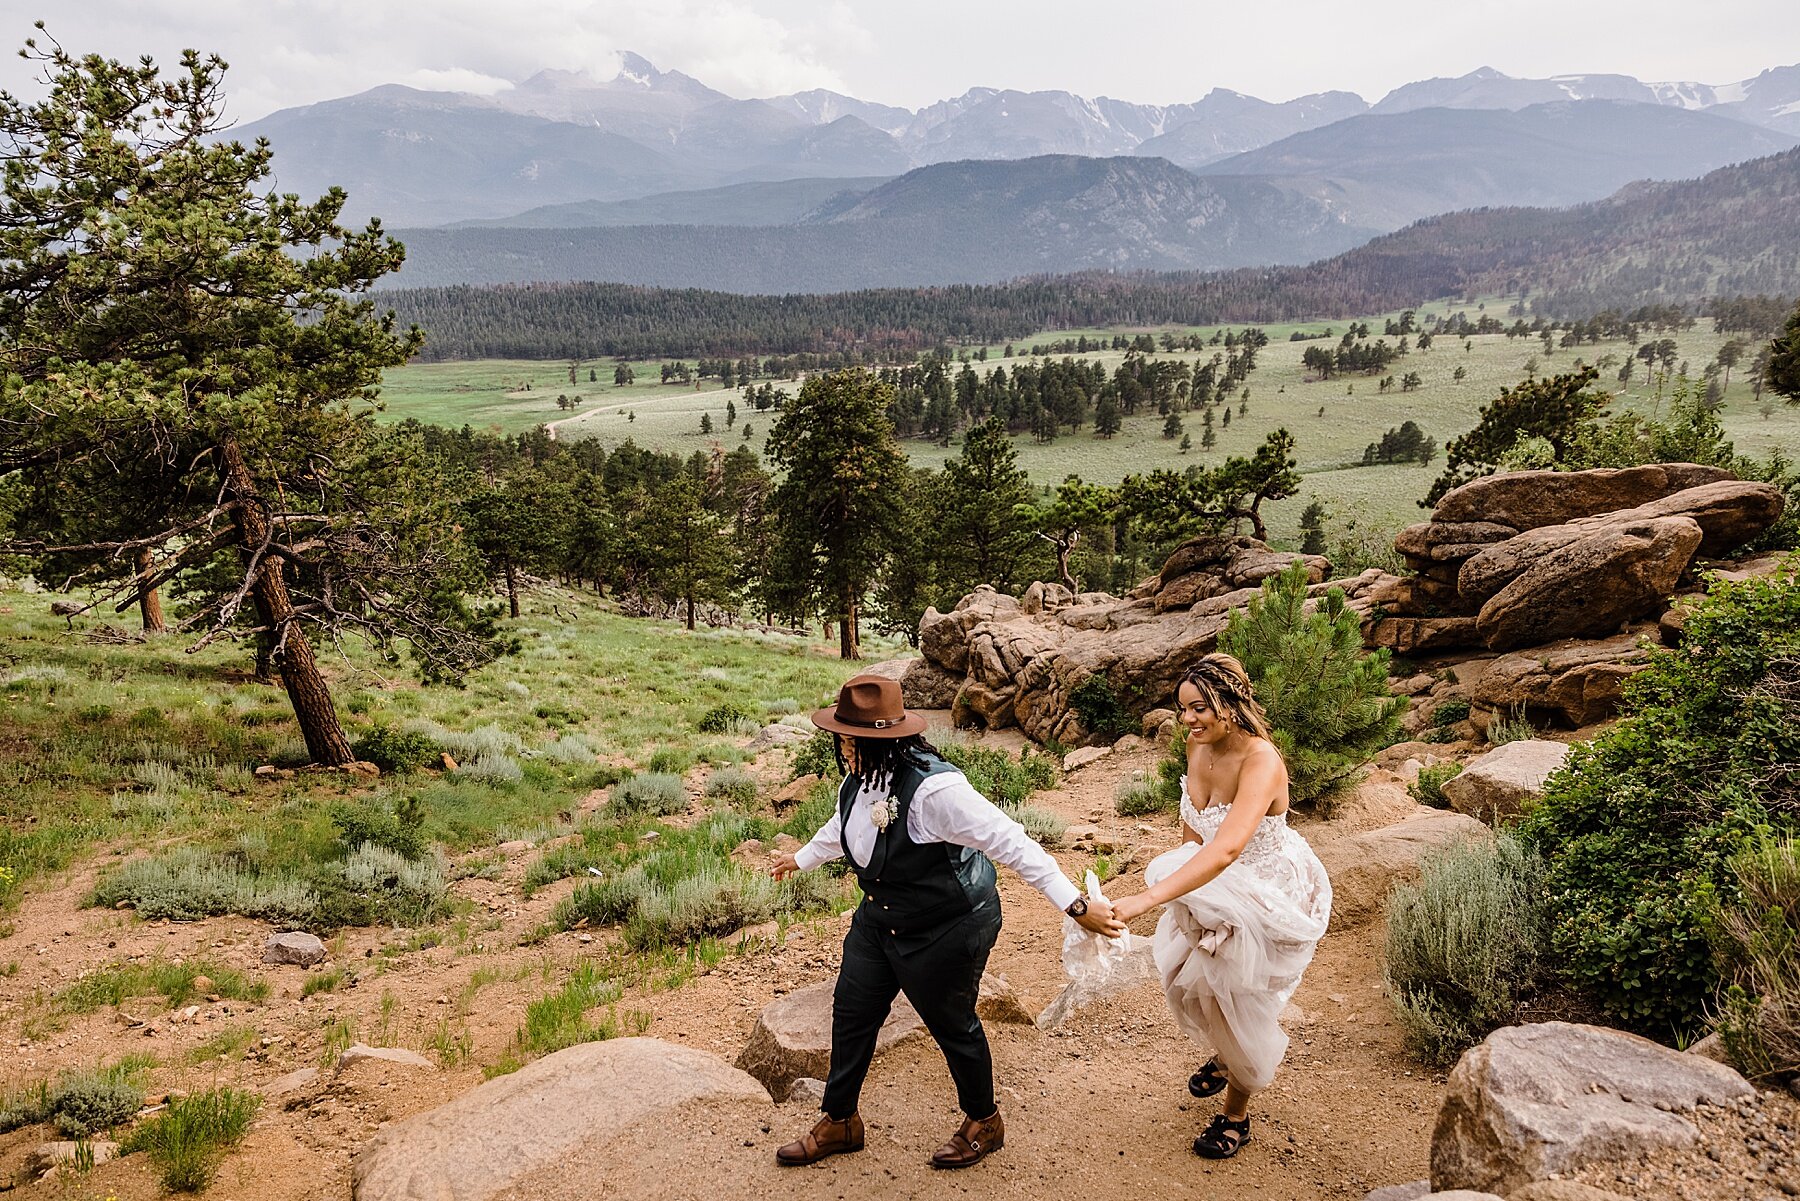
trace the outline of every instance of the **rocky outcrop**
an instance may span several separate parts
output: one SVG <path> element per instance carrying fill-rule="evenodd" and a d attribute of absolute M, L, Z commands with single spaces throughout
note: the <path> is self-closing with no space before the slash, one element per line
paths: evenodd
<path fill-rule="evenodd" d="M 1276 552 L 1250 538 L 1212 537 L 1191 540 L 1175 550 L 1158 573 L 1122 599 L 1102 593 L 1071 594 L 1060 586 L 1035 584 L 1019 602 L 983 587 L 968 595 L 949 613 L 927 610 L 920 627 L 920 650 L 933 669 L 960 679 L 951 711 L 958 725 L 1018 726 L 1034 739 L 1076 746 L 1092 739 L 1071 702 L 1072 693 L 1093 677 L 1101 677 L 1121 704 L 1140 713 L 1169 703 L 1182 670 L 1196 658 L 1213 650 L 1231 612 L 1249 603 L 1261 581 L 1297 562 L 1305 565 L 1315 596 L 1334 586 L 1342 589 L 1358 612 L 1373 605 L 1367 590 L 1388 577 L 1377 571 L 1325 585 L 1328 564 L 1323 558 Z"/>
<path fill-rule="evenodd" d="M 1618 710 L 1625 680 L 1647 664 L 1650 652 L 1644 644 L 1644 632 L 1629 631 L 1600 641 L 1567 640 L 1530 650 L 1507 654 L 1485 662 L 1469 674 L 1467 689 L 1472 708 L 1471 721 L 1483 732 L 1496 717 L 1518 715 L 1540 726 L 1554 723 L 1578 728 L 1609 717 Z"/>
<path fill-rule="evenodd" d="M 1442 791 L 1456 811 L 1492 823 L 1517 815 L 1542 794 L 1544 782 L 1564 764 L 1570 750 L 1568 744 L 1544 740 L 1528 739 L 1502 745 L 1468 763 L 1457 776 L 1443 784 Z"/>
<path fill-rule="evenodd" d="M 1506 650 L 1567 638 L 1605 638 L 1630 621 L 1659 614 L 1698 554 L 1718 555 L 1749 541 L 1780 517 L 1785 498 L 1773 485 L 1735 479 L 1721 469 L 1690 464 L 1661 464 L 1646 467 L 1569 472 L 1510 472 L 1478 479 L 1446 494 L 1429 521 L 1405 528 L 1394 543 L 1416 576 L 1381 599 L 1381 619 L 1371 623 L 1366 640 L 1407 653 L 1432 653 L 1464 645 Z"/>
<path fill-rule="evenodd" d="M 559 1172 L 580 1179 L 583 1160 L 618 1158 L 617 1148 L 648 1138 L 665 1138 L 687 1109 L 704 1105 L 708 1124 L 715 1126 L 735 1118 L 750 1129 L 770 1111 L 767 1091 L 750 1076 L 697 1049 L 649 1038 L 623 1038 L 570 1047 L 489 1081 L 442 1106 L 392 1124 L 380 1131 L 355 1160 L 353 1194 L 356 1201 L 481 1201 L 502 1196 L 593 1195 L 541 1188 L 544 1174 Z"/>
<path fill-rule="evenodd" d="M 1451 1072 L 1434 1129 L 1431 1151 L 1431 1183 L 1436 1189 L 1483 1189 L 1507 1195 L 1529 1183 L 1568 1173 L 1589 1161 L 1625 1159 L 1658 1148 L 1691 1146 L 1699 1140 L 1698 1128 L 1686 1117 L 1699 1103 L 1718 1104 L 1754 1095 L 1754 1089 L 1734 1071 L 1702 1057 L 1680 1053 L 1634 1035 L 1594 1026 L 1552 1022 L 1503 1028 L 1466 1053 Z"/>
<path fill-rule="evenodd" d="M 1489 835 L 1488 828 L 1479 821 L 1462 813 L 1434 811 L 1389 826 L 1317 843 L 1314 847 L 1333 885 L 1332 925 L 1340 930 L 1378 919 L 1385 913 L 1386 898 L 1396 884 L 1417 878 L 1422 860 L 1430 854 L 1468 840 Z"/>
<path fill-rule="evenodd" d="M 1586 517 L 1635 507 L 1689 489 L 1734 477 L 1725 469 L 1688 463 L 1668 463 L 1617 469 L 1597 469 L 1573 472 L 1531 471 L 1504 472 L 1479 478 L 1446 493 L 1433 511 L 1433 522 L 1461 524 L 1476 522 L 1499 524 L 1518 532 L 1563 523 Z"/>

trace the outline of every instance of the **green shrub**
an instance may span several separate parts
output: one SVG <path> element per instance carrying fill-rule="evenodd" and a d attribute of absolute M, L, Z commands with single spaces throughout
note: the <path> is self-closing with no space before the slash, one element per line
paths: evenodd
<path fill-rule="evenodd" d="M 1422 767 L 1416 780 L 1407 786 L 1407 793 L 1418 803 L 1441 809 L 1450 809 L 1450 804 L 1443 791 L 1443 785 L 1461 773 L 1464 766 L 1453 762 L 1443 762 Z"/>
<path fill-rule="evenodd" d="M 1420 740 L 1432 744 L 1448 744 L 1462 741 L 1461 737 L 1455 729 L 1449 726 L 1440 726 L 1426 731 Z"/>
<path fill-rule="evenodd" d="M 1348 780 L 1375 751 L 1392 742 L 1407 700 L 1390 695 L 1387 683 L 1388 651 L 1363 652 L 1360 617 L 1346 607 L 1343 592 L 1333 587 L 1317 600 L 1314 613 L 1306 614 L 1307 570 L 1300 562 L 1265 581 L 1245 611 L 1233 611 L 1218 646 L 1243 662 L 1267 715 L 1289 773 L 1290 794 L 1296 802 L 1311 801 Z"/>
<path fill-rule="evenodd" d="M 1138 772 L 1128 779 L 1120 781 L 1115 790 L 1115 812 L 1121 816 L 1138 817 L 1159 813 L 1172 812 L 1178 802 L 1171 802 L 1157 778 L 1150 774 Z"/>
<path fill-rule="evenodd" d="M 53 995 L 56 1008 L 65 1013 L 89 1013 L 103 1007 L 119 1005 L 128 998 L 159 994 L 170 1008 L 182 1006 L 199 997 L 193 981 L 203 975 L 212 980 L 211 992 L 227 999 L 261 1002 L 269 995 L 269 983 L 207 959 L 186 960 L 178 963 L 157 958 L 144 963 L 127 963 L 90 972 Z"/>
<path fill-rule="evenodd" d="M 590 1023 L 585 1016 L 589 1009 L 617 1004 L 623 993 L 622 982 L 605 976 L 593 962 L 584 962 L 577 967 L 569 979 L 556 991 L 527 1004 L 524 1023 L 514 1040 L 514 1054 L 548 1054 L 571 1046 L 616 1036 L 617 1028 L 610 1022 Z"/>
<path fill-rule="evenodd" d="M 1138 732 L 1139 720 L 1122 702 L 1105 676 L 1097 673 L 1088 676 L 1069 693 L 1070 704 L 1087 730 L 1096 735 L 1111 740 Z"/>
<path fill-rule="evenodd" d="M 144 1102 L 143 1077 L 155 1061 L 145 1056 L 129 1056 L 116 1064 L 101 1068 L 63 1072 L 54 1082 L 42 1082 L 30 1089 L 0 1101 L 0 1133 L 48 1120 L 64 1138 L 81 1139 L 112 1128 L 135 1116 Z"/>
<path fill-rule="evenodd" d="M 1491 841 L 1477 840 L 1427 859 L 1418 882 L 1399 886 L 1389 898 L 1387 921 L 1387 980 L 1410 1052 L 1428 1064 L 1445 1067 L 1493 1030 L 1515 1019 L 1520 1000 L 1532 991 L 1538 979 L 1545 941 L 1543 862 L 1508 834 Z"/>
<path fill-rule="evenodd" d="M 396 772 L 414 771 L 438 760 L 440 752 L 435 742 L 426 735 L 414 730 L 398 729 L 378 722 L 353 743 L 353 751 L 358 759 L 374 763 L 385 771 Z"/>
<path fill-rule="evenodd" d="M 1467 720 L 1471 714 L 1471 706 L 1468 700 L 1461 698 L 1451 698 L 1442 702 L 1434 708 L 1431 714 L 1432 726 L 1439 728 L 1444 728 Z"/>
<path fill-rule="evenodd" d="M 1536 739 L 1538 731 L 1525 716 L 1522 710 L 1516 709 L 1506 717 L 1498 719 L 1490 723 L 1486 736 L 1490 745 L 1498 746 L 1514 742 Z"/>
<path fill-rule="evenodd" d="M 751 871 L 731 861 L 717 861 L 677 880 L 671 886 L 654 886 L 640 896 L 627 925 L 626 942 L 637 950 L 684 944 L 706 936 L 718 936 L 771 918 L 782 908 L 782 887 L 764 872 Z"/>
<path fill-rule="evenodd" d="M 973 787 L 1002 809 L 1011 810 L 1021 805 L 1036 791 L 1053 787 L 1058 777 L 1057 767 L 1049 758 L 1026 747 L 1014 758 L 1002 749 L 978 746 L 963 742 L 946 740 L 939 748 L 944 759 L 963 772 Z"/>
<path fill-rule="evenodd" d="M 795 749 L 792 765 L 793 779 L 805 775 L 815 775 L 827 780 L 838 780 L 842 775 L 835 755 L 835 736 L 830 731 L 816 730 L 809 740 Z"/>
<path fill-rule="evenodd" d="M 523 767 L 511 755 L 495 752 L 484 752 L 473 759 L 459 765 L 456 775 L 461 778 L 493 784 L 514 784 L 523 780 Z"/>
<path fill-rule="evenodd" d="M 705 786 L 705 795 L 709 798 L 718 798 L 734 805 L 748 805 L 755 802 L 758 790 L 756 778 L 743 768 L 734 765 L 718 768 L 709 776 Z"/>
<path fill-rule="evenodd" d="M 94 904 L 111 909 L 123 902 L 144 918 L 184 921 L 231 913 L 263 919 L 291 929 L 309 924 L 318 905 L 318 895 L 306 881 L 289 876 L 264 876 L 244 868 L 216 854 L 195 848 L 178 848 L 170 852 L 131 861 L 101 878 L 95 887 Z"/>
<path fill-rule="evenodd" d="M 653 771 L 626 778 L 613 786 L 610 795 L 610 806 L 615 813 L 628 814 L 667 815 L 685 811 L 688 804 L 682 777 L 671 773 Z"/>
<path fill-rule="evenodd" d="M 705 733 L 720 733 L 733 732 L 745 723 L 755 722 L 755 714 L 742 705 L 732 702 L 726 702 L 709 709 L 698 722 L 698 731 Z"/>
<path fill-rule="evenodd" d="M 1800 1073 L 1800 839 L 1771 837 L 1766 831 L 1732 858 L 1727 889 L 1706 891 L 1704 913 L 1729 984 L 1717 1024 L 1728 1053 L 1740 1069 L 1751 1078 L 1766 1079 Z"/>
<path fill-rule="evenodd" d="M 653 752 L 649 761 L 647 770 L 652 773 L 662 774 L 681 775 L 694 766 L 697 757 L 693 750 L 686 748 L 663 747 Z"/>
<path fill-rule="evenodd" d="M 1047 847 L 1060 846 L 1069 823 L 1059 813 L 1036 806 L 1026 805 L 1018 808 L 1012 815 L 1032 839 Z"/>
<path fill-rule="evenodd" d="M 550 762 L 566 764 L 584 764 L 594 762 L 596 751 L 591 741 L 579 733 L 568 733 L 540 748 L 537 753 L 543 759 Z"/>
<path fill-rule="evenodd" d="M 1624 718 L 1593 742 L 1576 748 L 1518 827 L 1550 865 L 1554 960 L 1567 983 L 1600 1004 L 1615 1022 L 1665 1039 L 1699 1030 L 1721 984 L 1702 921 L 1707 896 L 1732 888 L 1734 856 L 1765 826 L 1779 836 L 1793 833 L 1800 808 L 1800 713 L 1800 583 L 1791 564 L 1776 576 L 1740 582 L 1711 580 L 1708 596 L 1690 610 L 1681 650 L 1658 653 L 1625 684 Z"/>
<path fill-rule="evenodd" d="M 417 859 L 424 855 L 429 845 L 423 831 L 425 814 L 422 802 L 415 796 L 405 796 L 393 805 L 381 800 L 360 802 L 337 802 L 330 807 L 330 817 L 346 850 L 369 844 L 387 848 L 409 859 Z"/>
<path fill-rule="evenodd" d="M 253 1093 L 222 1087 L 175 1100 L 164 1111 L 134 1130 L 121 1146 L 122 1153 L 146 1151 L 159 1170 L 164 1187 L 175 1192 L 199 1192 L 211 1181 L 223 1151 L 244 1138 L 260 1102 Z"/>
<path fill-rule="evenodd" d="M 541 703 L 534 708 L 534 715 L 552 726 L 570 726 L 577 725 L 586 720 L 588 715 L 582 711 L 557 703 Z"/>

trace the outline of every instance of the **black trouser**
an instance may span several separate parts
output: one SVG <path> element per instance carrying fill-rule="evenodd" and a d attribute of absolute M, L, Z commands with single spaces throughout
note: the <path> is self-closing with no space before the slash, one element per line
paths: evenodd
<path fill-rule="evenodd" d="M 828 1116 L 840 1120 L 853 1114 L 875 1050 L 878 1035 L 898 992 L 906 995 L 946 1057 L 962 1110 L 973 1119 L 985 1119 L 996 1111 L 991 1052 L 975 1009 L 981 977 L 1001 926 L 997 898 L 953 923 L 929 944 L 902 953 L 897 939 L 858 912 L 844 941 L 842 965 L 834 993 L 831 1065 L 821 1108 Z"/>

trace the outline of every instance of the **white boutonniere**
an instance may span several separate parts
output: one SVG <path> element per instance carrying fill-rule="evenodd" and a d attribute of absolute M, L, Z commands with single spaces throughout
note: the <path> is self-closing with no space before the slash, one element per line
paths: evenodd
<path fill-rule="evenodd" d="M 869 812 L 869 818 L 878 830 L 885 831 L 893 819 L 895 807 L 890 797 L 870 803 Z"/>

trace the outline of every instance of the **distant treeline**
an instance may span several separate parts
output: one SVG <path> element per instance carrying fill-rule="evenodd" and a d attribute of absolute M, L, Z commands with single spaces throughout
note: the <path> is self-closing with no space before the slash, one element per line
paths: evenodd
<path fill-rule="evenodd" d="M 1786 309 L 1800 292 L 1800 153 L 1799 149 L 1678 183 L 1647 184 L 1607 201 L 1568 209 L 1482 209 L 1431 218 L 1354 250 L 1307 266 L 1170 273 L 1087 273 L 1027 278 L 1005 284 L 877 289 L 826 294 L 762 295 L 589 283 L 394 290 L 379 299 L 428 332 L 427 359 L 724 356 L 783 354 L 836 355 L 849 362 L 895 362 L 946 343 L 1000 343 L 1048 329 L 1158 325 L 1262 324 L 1312 318 L 1348 318 L 1453 296 L 1524 295 L 1531 314 L 1566 319 L 1651 305 L 1679 306 L 1697 314 L 1714 297 L 1768 298 L 1730 311 L 1728 323 Z"/>

